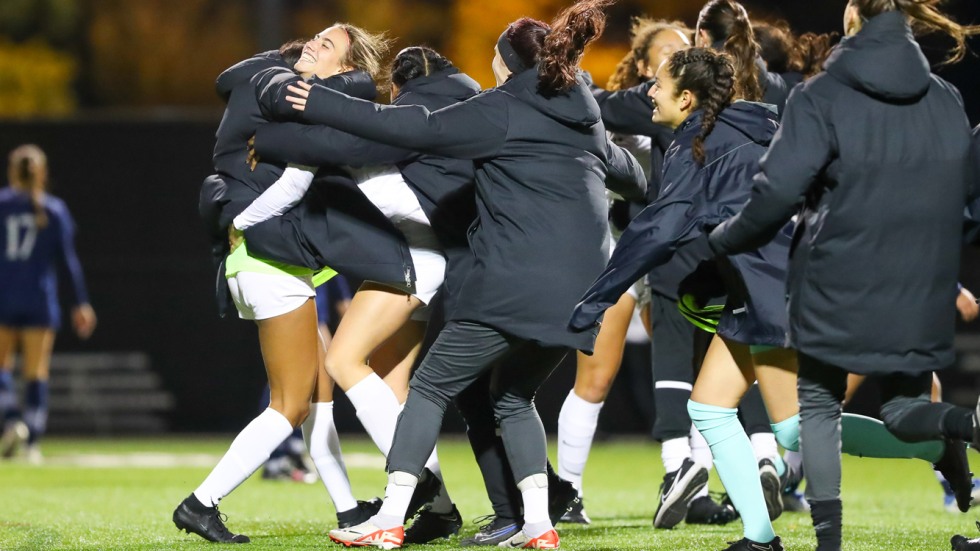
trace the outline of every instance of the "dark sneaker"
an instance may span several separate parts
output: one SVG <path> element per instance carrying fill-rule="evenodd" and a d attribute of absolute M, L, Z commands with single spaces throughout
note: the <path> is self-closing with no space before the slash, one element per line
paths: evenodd
<path fill-rule="evenodd" d="M 770 520 L 775 520 L 782 514 L 783 510 L 782 491 L 783 485 L 778 474 L 773 462 L 769 458 L 765 458 L 759 461 L 759 474 L 763 492 Z"/>
<path fill-rule="evenodd" d="M 798 469 L 792 469 L 788 467 L 781 477 L 782 491 L 783 510 L 793 512 L 810 512 L 810 507 L 799 487 L 803 479 L 803 473 L 802 468 Z"/>
<path fill-rule="evenodd" d="M 427 504 L 433 501 L 438 495 L 442 488 L 442 483 L 436 475 L 428 468 L 424 468 L 420 476 L 405 516 L 405 523 L 413 517 Z"/>
<path fill-rule="evenodd" d="M 736 542 L 729 542 L 730 546 L 721 551 L 784 551 L 780 538 L 777 535 L 771 542 L 765 543 L 760 543 L 744 538 Z"/>
<path fill-rule="evenodd" d="M 567 512 L 574 506 L 574 502 L 579 499 L 577 490 L 574 487 L 571 482 L 561 478 L 551 470 L 548 470 L 549 496 L 549 515 L 552 525 L 556 525 Z"/>
<path fill-rule="evenodd" d="M 958 508 L 962 512 L 966 512 L 970 509 L 972 500 L 973 484 L 972 474 L 969 469 L 965 443 L 951 439 L 945 439 L 945 449 L 942 457 L 934 465 L 934 469 L 943 475 L 953 494 Z"/>
<path fill-rule="evenodd" d="M 735 510 L 731 505 L 725 505 L 717 503 L 709 496 L 703 496 L 694 499 L 690 502 L 685 519 L 686 523 L 691 524 L 708 524 L 715 525 L 726 524 L 733 521 L 739 517 Z"/>
<path fill-rule="evenodd" d="M 501 518 L 491 515 L 477 519 L 477 523 L 489 520 L 489 522 L 481 526 L 478 532 L 471 537 L 463 539 L 459 542 L 459 546 L 496 546 L 500 543 L 508 540 L 521 530 L 521 525 L 517 520 Z"/>
<path fill-rule="evenodd" d="M 411 525 L 405 529 L 404 543 L 424 544 L 442 538 L 448 538 L 458 533 L 463 523 L 460 513 L 454 504 L 451 513 L 435 513 L 426 505 L 415 517 Z"/>
<path fill-rule="evenodd" d="M 173 514 L 173 522 L 179 530 L 184 530 L 188 533 L 194 533 L 212 542 L 227 543 L 249 543 L 250 539 L 244 535 L 231 533 L 224 525 L 225 516 L 219 512 L 216 506 L 212 507 L 205 506 L 191 493 L 175 510 Z"/>
<path fill-rule="evenodd" d="M 592 523 L 584 508 L 584 503 L 582 499 L 577 497 L 572 503 L 572 504 L 568 511 L 560 518 L 560 522 L 567 523 L 582 524 L 587 525 Z"/>
<path fill-rule="evenodd" d="M 674 527 L 686 517 L 690 501 L 708 482 L 708 470 L 703 466 L 687 458 L 683 462 L 680 468 L 665 475 L 660 487 L 659 504 L 653 520 L 653 527 L 667 529 Z"/>
<path fill-rule="evenodd" d="M 980 551 L 980 538 L 968 539 L 961 535 L 955 535 L 950 539 L 951 546 L 953 551 Z M 977 527 L 980 531 L 980 521 L 977 521 Z"/>
<path fill-rule="evenodd" d="M 368 520 L 378 512 L 383 502 L 381 499 L 376 497 L 368 501 L 357 501 L 357 507 L 337 513 L 338 525 L 338 529 L 343 529 L 358 525 Z"/>

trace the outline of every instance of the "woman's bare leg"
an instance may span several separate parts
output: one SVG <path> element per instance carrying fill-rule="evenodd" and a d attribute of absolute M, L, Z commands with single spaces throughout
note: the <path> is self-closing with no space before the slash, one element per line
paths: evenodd
<path fill-rule="evenodd" d="M 400 328 L 370 356 L 369 365 L 374 372 L 385 381 L 395 394 L 398 399 L 399 403 L 404 403 L 407 397 L 409 381 L 411 377 L 413 368 L 420 352 L 426 329 L 426 323 L 417 321 L 409 320 Z"/>
<path fill-rule="evenodd" d="M 559 415 L 558 428 L 558 476 L 571 482 L 581 497 L 583 493 L 582 477 L 596 430 L 600 411 L 621 365 L 626 336 L 635 306 L 635 300 L 628 294 L 624 294 L 614 306 L 607 310 L 596 339 L 593 356 L 577 353 L 577 365 L 575 385 L 564 402 Z"/>

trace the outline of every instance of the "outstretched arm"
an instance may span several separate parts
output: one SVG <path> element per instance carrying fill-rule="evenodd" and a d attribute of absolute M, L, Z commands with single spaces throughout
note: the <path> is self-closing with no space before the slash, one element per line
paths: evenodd
<path fill-rule="evenodd" d="M 755 177 L 750 197 L 741 212 L 724 222 L 711 232 L 710 241 L 713 250 L 720 254 L 735 254 L 751 251 L 769 242 L 800 208 L 811 185 L 831 159 L 835 148 L 833 137 L 818 107 L 805 91 L 798 88 L 791 95 L 787 103 L 782 125 L 777 132 L 769 150 L 760 162 L 761 170 Z"/>
<path fill-rule="evenodd" d="M 494 93 L 484 93 L 463 102 L 432 112 L 422 106 L 384 106 L 356 99 L 321 86 L 299 83 L 288 88 L 292 95 L 287 98 L 301 112 L 305 122 L 324 124 L 372 140 L 396 146 L 410 148 L 425 153 L 463 159 L 480 159 L 494 156 L 504 144 L 507 134 L 507 104 Z"/>
<path fill-rule="evenodd" d="M 300 202 L 310 186 L 316 170 L 314 167 L 290 165 L 284 171 L 281 177 L 250 204 L 247 208 L 234 218 L 233 225 L 236 230 L 242 231 L 254 225 L 276 216 L 280 216 Z"/>
<path fill-rule="evenodd" d="M 271 161 L 288 162 L 310 166 L 341 165 L 357 167 L 405 162 L 417 156 L 416 152 L 364 139 L 323 125 L 309 125 L 297 123 L 271 123 L 259 127 L 255 135 L 254 148 L 260 159 Z"/>
<path fill-rule="evenodd" d="M 614 144 L 611 140 L 606 139 L 607 174 L 605 183 L 607 188 L 627 199 L 635 201 L 643 201 L 645 197 L 647 182 L 642 166 L 632 154 L 624 148 Z"/>

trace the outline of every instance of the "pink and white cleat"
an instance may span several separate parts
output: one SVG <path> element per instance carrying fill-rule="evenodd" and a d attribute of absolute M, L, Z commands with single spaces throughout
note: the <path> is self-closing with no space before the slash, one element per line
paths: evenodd
<path fill-rule="evenodd" d="M 375 547 L 389 550 L 401 548 L 404 541 L 404 526 L 388 529 L 382 529 L 368 521 L 343 529 L 330 530 L 329 536 L 334 542 L 342 544 L 347 547 Z"/>

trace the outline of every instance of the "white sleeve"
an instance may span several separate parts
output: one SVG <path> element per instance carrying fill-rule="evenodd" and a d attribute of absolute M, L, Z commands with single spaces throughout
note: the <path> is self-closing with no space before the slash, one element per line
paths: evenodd
<path fill-rule="evenodd" d="M 652 140 L 649 136 L 637 135 L 629 135 L 607 132 L 610 139 L 613 143 L 626 149 L 634 155 L 644 171 L 645 176 L 649 177 L 651 169 L 651 156 Z"/>
<path fill-rule="evenodd" d="M 236 229 L 243 230 L 273 217 L 281 215 L 301 201 L 311 184 L 316 168 L 298 165 L 289 165 L 278 180 L 258 197 L 242 212 L 234 218 L 233 224 Z"/>

